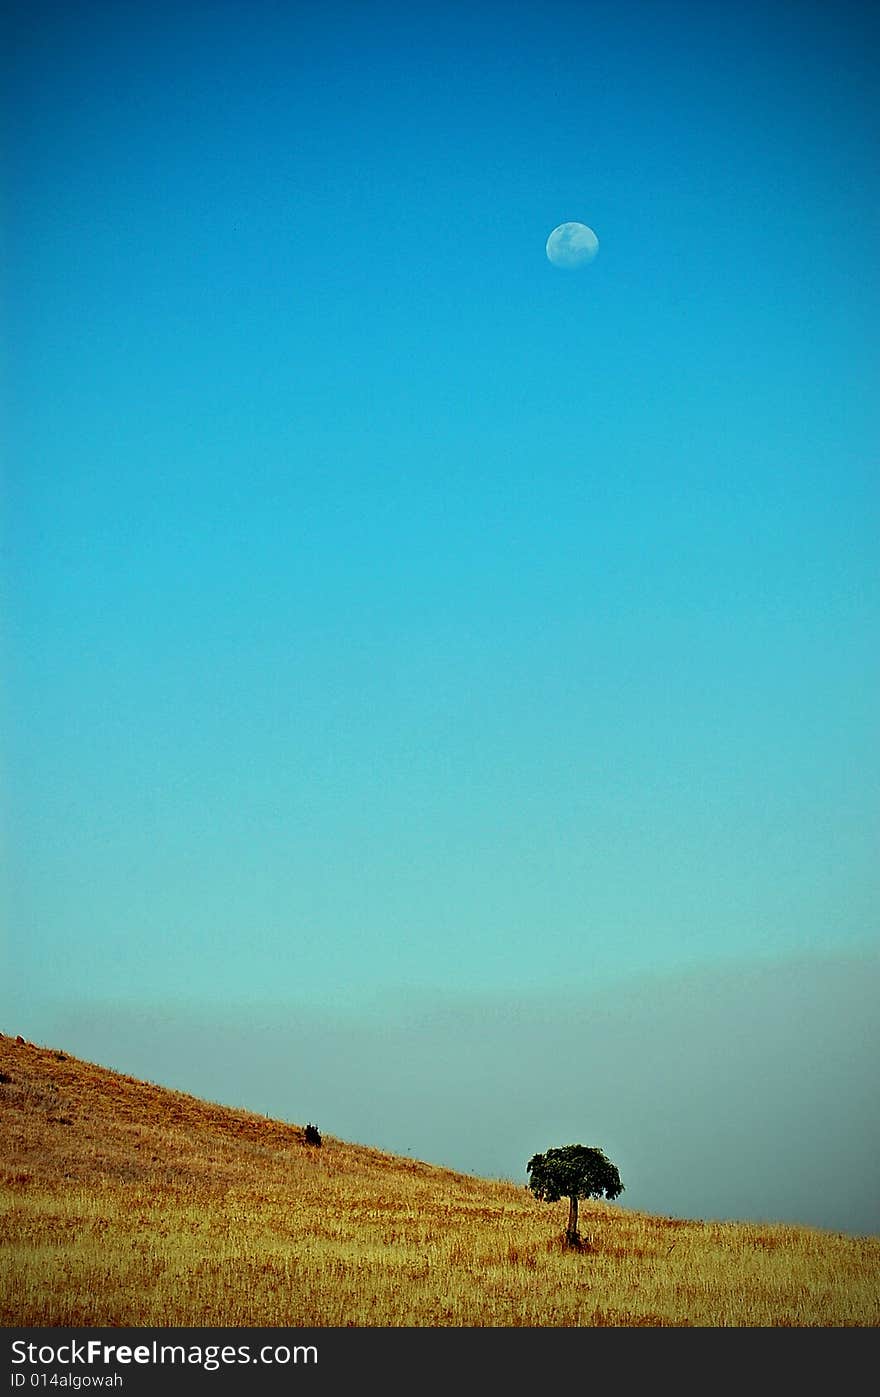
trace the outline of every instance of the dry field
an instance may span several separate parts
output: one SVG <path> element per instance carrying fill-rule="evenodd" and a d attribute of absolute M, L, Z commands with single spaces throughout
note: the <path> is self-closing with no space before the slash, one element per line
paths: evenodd
<path fill-rule="evenodd" d="M 321 1149 L 304 1145 L 300 1127 L 195 1099 L 0 1034 L 0 1323 L 6 1326 L 469 1326 L 491 1327 L 650 1326 L 876 1326 L 880 1321 L 880 1237 L 854 1238 L 796 1227 L 690 1222 L 638 1213 L 616 1205 L 582 1204 L 581 1227 L 592 1247 L 577 1254 L 560 1245 L 568 1205 L 538 1204 L 524 1186 L 478 1179 L 326 1137 Z"/>

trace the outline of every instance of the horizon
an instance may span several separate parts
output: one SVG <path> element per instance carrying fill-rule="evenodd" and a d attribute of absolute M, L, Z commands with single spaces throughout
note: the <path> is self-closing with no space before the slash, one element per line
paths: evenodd
<path fill-rule="evenodd" d="M 619 1167 L 625 1192 L 615 1205 L 641 1212 L 701 1221 L 735 1221 L 799 1225 L 855 1235 L 880 1235 L 880 1210 L 874 1168 L 880 1137 L 875 1098 L 877 1004 L 880 1000 L 880 955 L 854 955 L 695 968 L 682 977 L 644 976 L 592 992 L 520 997 L 389 996 L 368 1006 L 227 1003 L 221 1015 L 193 1002 L 56 1005 L 44 1019 L 44 1044 L 119 1072 L 204 1099 L 302 1126 L 309 1120 L 329 1136 L 472 1175 L 526 1185 L 526 1161 L 533 1153 L 574 1141 L 602 1147 Z M 818 1132 L 815 1101 L 827 1100 Z M 537 1044 L 543 1055 L 539 1064 L 529 1060 Z"/>

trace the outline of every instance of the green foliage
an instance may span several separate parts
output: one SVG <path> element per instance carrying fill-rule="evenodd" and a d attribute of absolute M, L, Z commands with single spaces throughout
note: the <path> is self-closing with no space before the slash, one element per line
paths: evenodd
<path fill-rule="evenodd" d="M 599 1198 L 616 1199 L 623 1190 L 617 1168 L 599 1148 L 575 1144 L 551 1149 L 542 1154 L 537 1154 L 528 1162 L 529 1187 L 538 1200 L 554 1202 L 562 1198 L 577 1199 Z"/>

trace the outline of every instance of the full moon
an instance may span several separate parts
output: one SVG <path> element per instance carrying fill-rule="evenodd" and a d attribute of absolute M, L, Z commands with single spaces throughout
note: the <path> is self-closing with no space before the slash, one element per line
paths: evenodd
<path fill-rule="evenodd" d="M 596 255 L 599 245 L 598 238 L 591 228 L 584 224 L 576 221 L 561 223 L 549 235 L 546 245 L 546 254 L 550 262 L 558 267 L 566 269 L 577 269 L 591 262 Z"/>

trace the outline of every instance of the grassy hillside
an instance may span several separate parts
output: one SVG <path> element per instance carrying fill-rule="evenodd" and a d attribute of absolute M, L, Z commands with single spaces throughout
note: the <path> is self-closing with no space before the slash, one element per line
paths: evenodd
<path fill-rule="evenodd" d="M 608 1204 L 582 1204 L 581 1232 L 591 1237 L 591 1249 L 577 1254 L 561 1247 L 567 1204 L 540 1205 L 523 1186 L 474 1178 L 327 1137 L 321 1149 L 304 1145 L 300 1127 L 212 1104 L 0 1035 L 0 1320 L 4 1325 L 311 1326 L 874 1326 L 880 1322 L 880 1239 L 847 1237 L 803 1228 L 691 1222 L 642 1214 Z"/>

